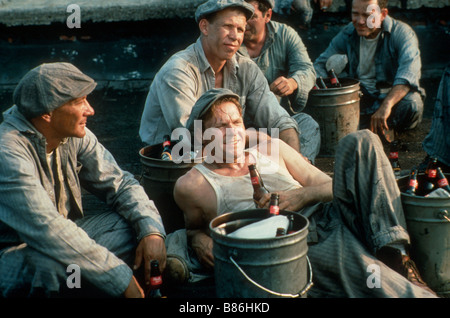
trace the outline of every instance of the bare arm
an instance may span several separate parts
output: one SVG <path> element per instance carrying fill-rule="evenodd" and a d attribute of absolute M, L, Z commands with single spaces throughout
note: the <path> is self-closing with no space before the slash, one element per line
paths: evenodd
<path fill-rule="evenodd" d="M 214 260 L 212 250 L 212 239 L 209 234 L 209 223 L 217 214 L 216 199 L 214 191 L 212 188 L 199 172 L 193 169 L 177 180 L 174 190 L 174 197 L 175 201 L 182 210 L 184 214 L 186 232 L 188 242 L 195 252 L 200 262 L 207 268 L 213 268 L 214 264 Z"/>
<path fill-rule="evenodd" d="M 372 115 L 371 120 L 371 124 L 370 129 L 375 133 L 383 133 L 384 130 L 388 130 L 389 128 L 387 124 L 387 120 L 391 113 L 393 107 L 402 99 L 407 95 L 411 88 L 407 85 L 395 85 L 387 95 L 381 104 L 378 110 Z"/>
<path fill-rule="evenodd" d="M 303 187 L 293 190 L 279 192 L 280 196 L 280 208 L 292 211 L 298 211 L 307 206 L 320 202 L 324 202 L 331 201 L 333 197 L 332 190 L 332 179 L 326 174 L 306 161 L 301 154 L 298 153 L 282 141 L 272 138 L 272 147 L 267 147 L 272 151 L 272 155 L 276 155 L 273 151 L 278 149 L 280 166 L 286 168 L 295 180 L 297 180 Z M 266 194 L 263 199 L 259 202 L 260 206 L 264 206 L 268 204 L 270 199 L 270 194 Z"/>

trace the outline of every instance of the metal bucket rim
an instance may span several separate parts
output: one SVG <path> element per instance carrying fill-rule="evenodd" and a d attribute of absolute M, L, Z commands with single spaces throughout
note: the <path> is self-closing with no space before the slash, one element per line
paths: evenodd
<path fill-rule="evenodd" d="M 299 230 L 293 233 L 284 235 L 279 237 L 263 238 L 236 238 L 221 234 L 214 230 L 217 226 L 223 223 L 223 222 L 213 226 L 213 224 L 219 220 L 225 218 L 230 217 L 232 218 L 226 221 L 231 221 L 239 219 L 238 216 L 244 215 L 248 215 L 250 216 L 259 212 L 266 211 L 266 209 L 253 209 L 249 210 L 245 210 L 233 212 L 228 212 L 220 215 L 211 220 L 209 224 L 209 229 L 212 237 L 214 241 L 218 241 L 237 244 L 240 243 L 269 243 L 278 242 L 281 244 L 289 240 L 289 245 L 297 242 L 303 240 L 307 236 L 308 232 L 309 224 L 309 220 L 304 216 L 299 213 L 294 212 L 285 210 L 280 210 L 280 215 L 286 215 L 293 214 L 298 217 L 302 219 L 305 223 L 303 227 Z M 259 246 L 259 248 L 263 249 L 267 247 L 262 246 Z M 264 219 L 262 216 L 260 220 Z"/>
<path fill-rule="evenodd" d="M 160 159 L 144 155 L 144 151 L 148 148 L 158 146 L 156 145 L 149 145 L 144 147 L 139 150 L 140 162 L 146 166 L 152 167 L 154 166 L 150 163 L 154 163 L 156 167 L 162 167 L 170 169 L 175 169 L 179 167 L 183 167 L 190 166 L 201 163 L 204 161 L 205 157 L 195 158 L 194 159 L 187 162 L 182 161 L 178 163 L 177 163 L 173 161 Z"/>

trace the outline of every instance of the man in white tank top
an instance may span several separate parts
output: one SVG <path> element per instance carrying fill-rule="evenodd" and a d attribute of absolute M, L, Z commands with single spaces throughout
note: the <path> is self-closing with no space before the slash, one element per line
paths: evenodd
<path fill-rule="evenodd" d="M 335 180 L 309 163 L 290 146 L 276 139 L 262 140 L 262 134 L 256 149 L 245 150 L 246 136 L 237 95 L 226 89 L 214 89 L 207 92 L 198 100 L 186 125 L 194 134 L 194 138 L 198 138 L 199 132 L 193 130 L 195 120 L 202 119 L 202 137 L 213 127 L 217 133 L 210 141 L 204 142 L 205 160 L 177 180 L 173 197 L 184 213 L 186 229 L 173 233 L 177 243 L 181 242 L 184 234 L 188 248 L 192 249 L 198 260 L 194 267 L 200 266 L 211 271 L 214 267 L 213 242 L 209 234 L 209 222 L 221 213 L 253 208 L 252 187 L 249 175 L 248 164 L 256 162 L 272 171 L 263 176 L 264 183 L 269 190 L 279 194 L 279 205 L 281 210 L 298 211 L 302 213 L 309 207 L 316 206 L 310 221 L 318 226 L 316 239 L 308 237 L 308 255 L 317 281 L 308 294 L 317 297 L 434 297 L 415 269 L 407 276 L 410 260 L 406 250 L 409 240 L 400 199 L 400 193 L 388 160 L 384 152 L 379 137 L 367 130 L 359 131 L 342 139 L 336 159 Z M 373 263 L 382 268 L 383 278 L 380 288 L 370 288 L 364 283 L 367 279 L 365 269 Z M 171 246 L 172 238 L 170 233 L 166 241 L 168 255 L 181 248 Z M 259 207 L 268 207 L 270 193 L 266 193 L 258 202 Z M 385 264 L 403 267 L 402 277 Z M 187 259 L 188 267 L 195 263 Z M 207 147 L 214 143 L 214 149 Z"/>

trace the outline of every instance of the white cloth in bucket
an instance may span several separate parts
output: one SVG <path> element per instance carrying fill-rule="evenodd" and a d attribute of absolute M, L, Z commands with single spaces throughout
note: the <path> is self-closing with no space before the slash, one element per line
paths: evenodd
<path fill-rule="evenodd" d="M 253 223 L 240 228 L 233 232 L 228 235 L 228 236 L 236 238 L 253 239 L 258 239 L 271 238 L 275 237 L 278 228 L 283 228 L 287 230 L 289 222 L 288 218 L 283 215 L 276 215 Z"/>

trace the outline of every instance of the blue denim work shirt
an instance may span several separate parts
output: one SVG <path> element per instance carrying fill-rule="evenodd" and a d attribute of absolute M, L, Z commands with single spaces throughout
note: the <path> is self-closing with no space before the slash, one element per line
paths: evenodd
<path fill-rule="evenodd" d="M 185 49 L 175 54 L 164 64 L 155 77 L 150 87 L 141 119 L 139 132 L 142 142 L 151 145 L 162 143 L 164 135 L 171 135 L 174 129 L 185 127 L 193 106 L 203 93 L 215 87 L 215 74 L 206 57 L 199 37 L 197 41 Z M 223 80 L 223 88 L 229 89 L 240 96 L 246 128 L 253 127 L 257 129 L 265 127 L 270 135 L 272 128 L 278 128 L 280 132 L 286 129 L 293 128 L 298 132 L 298 125 L 280 105 L 276 97 L 270 90 L 267 81 L 261 71 L 255 63 L 246 57 L 236 54 L 224 65 Z"/>
<path fill-rule="evenodd" d="M 3 113 L 4 120 L 0 127 L 0 243 L 15 245 L 25 243 L 40 252 L 66 265 L 76 263 L 81 269 L 86 279 L 114 296 L 120 296 L 129 284 L 133 273 L 131 269 L 119 258 L 102 246 L 97 244 L 80 228 L 71 220 L 67 219 L 59 213 L 55 205 L 55 194 L 49 166 L 46 159 L 46 139 L 14 106 Z M 112 155 L 98 141 L 92 132 L 87 129 L 84 138 L 69 138 L 58 147 L 66 185 L 72 198 L 71 210 L 77 210 L 82 218 L 81 186 L 104 201 L 115 211 L 125 218 L 135 232 L 138 240 L 150 234 L 157 234 L 165 238 L 165 232 L 160 215 L 155 206 L 133 175 L 120 169 Z"/>
<path fill-rule="evenodd" d="M 315 83 L 316 75 L 313 65 L 306 48 L 298 33 L 291 26 L 273 21 L 266 24 L 267 36 L 263 47 L 259 56 L 253 59 L 262 71 L 270 84 L 281 76 L 292 78 L 297 82 L 298 88 L 294 93 L 289 96 L 289 101 L 280 100 L 283 107 L 291 107 L 293 112 L 299 112 L 303 110 L 306 105 L 309 92 L 313 87 Z M 250 57 L 244 44 L 238 51 L 242 55 Z"/>
<path fill-rule="evenodd" d="M 395 85 L 409 85 L 412 91 L 419 91 L 423 97 L 425 91 L 420 87 L 421 67 L 421 60 L 418 39 L 413 29 L 405 23 L 386 16 L 381 26 L 382 30 L 378 42 L 375 56 L 376 78 L 377 88 L 382 88 L 391 87 Z M 346 54 L 348 58 L 348 63 L 345 70 L 350 78 L 358 79 L 357 71 L 359 60 L 359 49 L 360 39 L 352 23 L 348 23 L 332 40 L 328 48 L 315 60 L 314 65 L 317 75 L 318 76 L 328 77 L 326 70 L 326 63 L 329 57 L 335 54 Z M 369 114 L 374 113 L 376 109 L 361 110 L 362 114 Z M 382 95 L 378 91 L 377 96 Z M 377 107 L 376 102 L 373 106 Z"/>

